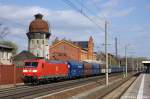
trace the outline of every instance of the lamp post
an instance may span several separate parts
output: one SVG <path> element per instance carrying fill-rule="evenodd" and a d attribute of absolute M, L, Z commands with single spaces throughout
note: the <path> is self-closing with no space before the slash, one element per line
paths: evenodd
<path fill-rule="evenodd" d="M 128 63 L 127 56 L 127 45 L 125 45 L 125 65 L 126 63 L 125 70 L 125 75 L 127 78 L 127 72 L 128 74 L 127 69 L 128 69 L 127 66 L 127 61 Z"/>
<path fill-rule="evenodd" d="M 107 21 L 105 21 L 105 49 L 106 61 L 106 67 L 105 71 L 106 81 L 106 85 L 108 85 L 108 58 L 107 45 Z"/>
<path fill-rule="evenodd" d="M 128 61 L 127 54 L 128 46 L 131 44 L 126 44 L 125 47 L 125 75 L 127 78 L 128 74 Z"/>
<path fill-rule="evenodd" d="M 138 57 L 137 60 L 137 73 L 138 71 L 138 67 L 139 69 L 138 62 Z"/>

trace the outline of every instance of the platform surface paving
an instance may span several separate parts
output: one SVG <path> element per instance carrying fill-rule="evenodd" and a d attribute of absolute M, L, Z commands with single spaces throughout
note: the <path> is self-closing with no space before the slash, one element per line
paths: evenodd
<path fill-rule="evenodd" d="M 150 74 L 144 74 L 144 73 L 140 75 L 130 87 L 129 89 L 128 87 L 128 89 L 123 95 L 121 98 L 122 99 L 150 99 Z"/>

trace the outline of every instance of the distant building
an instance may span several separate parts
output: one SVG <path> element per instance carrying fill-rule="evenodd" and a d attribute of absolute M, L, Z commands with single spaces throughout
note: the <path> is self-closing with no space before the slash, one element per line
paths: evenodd
<path fill-rule="evenodd" d="M 94 45 L 93 40 L 93 39 L 91 36 L 88 41 L 74 41 L 60 40 L 60 41 L 58 40 L 51 45 L 49 51 L 50 55 L 50 59 L 52 59 L 56 57 L 58 60 L 59 58 L 57 57 L 63 56 L 61 57 L 65 57 L 60 59 L 64 60 L 63 59 L 67 60 L 65 59 L 81 60 L 96 60 L 96 55 L 93 50 Z"/>
<path fill-rule="evenodd" d="M 13 48 L 5 45 L 0 44 L 0 66 L 1 64 L 8 65 L 12 64 L 12 52 Z"/>
<path fill-rule="evenodd" d="M 48 40 L 50 36 L 48 23 L 44 20 L 42 19 L 43 15 L 41 14 L 36 14 L 35 16 L 35 20 L 33 20 L 30 24 L 29 28 L 29 32 L 27 33 L 28 41 L 28 48 L 29 52 L 33 53 L 35 56 L 39 57 L 43 57 L 48 59 L 49 57 L 49 49 Z"/>
<path fill-rule="evenodd" d="M 110 53 L 108 53 L 108 64 L 111 65 L 116 66 L 120 63 L 119 62 L 116 58 L 115 55 L 114 55 Z M 105 63 L 106 58 L 105 55 L 106 57 L 105 53 L 101 52 L 97 54 L 97 60 L 103 61 Z"/>
<path fill-rule="evenodd" d="M 25 50 L 21 52 L 13 57 L 13 62 L 15 65 L 16 66 L 20 67 L 24 66 L 24 61 L 28 59 L 36 59 L 37 57 L 28 51 L 25 51 Z"/>

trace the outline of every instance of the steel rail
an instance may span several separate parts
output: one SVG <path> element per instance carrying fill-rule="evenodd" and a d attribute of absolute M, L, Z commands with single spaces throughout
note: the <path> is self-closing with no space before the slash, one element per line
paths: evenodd
<path fill-rule="evenodd" d="M 103 79 L 104 77 L 104 75 L 100 76 L 92 77 L 80 79 L 67 81 L 55 83 L 43 85 L 30 87 L 23 87 L 19 88 L 21 87 L 14 89 L 10 89 L 10 90 L 8 89 L 0 92 L 0 98 L 6 99 L 15 98 L 15 99 L 18 98 L 24 97 L 40 93 L 48 91 L 52 91 L 57 89 L 64 88 L 69 86 L 78 85 L 85 83 L 94 81 L 98 79 Z M 120 75 L 118 74 L 112 74 L 111 76 Z"/>

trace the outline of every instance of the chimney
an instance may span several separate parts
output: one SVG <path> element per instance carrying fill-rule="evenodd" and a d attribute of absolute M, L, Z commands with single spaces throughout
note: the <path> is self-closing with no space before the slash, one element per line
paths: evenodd
<path fill-rule="evenodd" d="M 93 39 L 91 35 L 88 42 L 88 59 L 92 60 L 93 58 L 93 46 L 94 48 Z"/>

